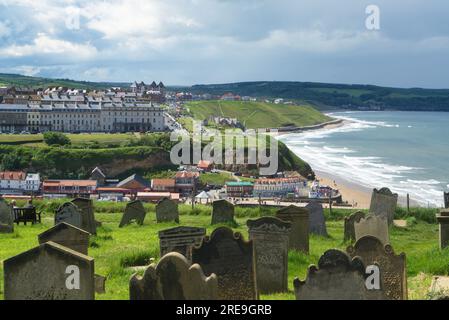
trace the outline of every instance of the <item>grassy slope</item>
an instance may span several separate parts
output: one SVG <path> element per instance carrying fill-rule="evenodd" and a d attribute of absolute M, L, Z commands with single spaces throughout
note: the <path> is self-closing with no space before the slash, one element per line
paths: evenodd
<path fill-rule="evenodd" d="M 205 173 L 200 176 L 200 182 L 204 185 L 208 184 L 213 185 L 219 185 L 223 186 L 226 182 L 231 181 L 235 181 L 235 179 L 228 173 Z"/>
<path fill-rule="evenodd" d="M 296 126 L 309 126 L 332 120 L 310 106 L 301 106 L 279 105 L 269 103 L 257 102 L 212 101 L 201 101 L 199 102 L 190 102 L 187 106 L 195 119 L 202 120 L 209 118 L 211 116 L 221 116 L 239 119 L 246 127 L 251 129 L 260 128 L 273 128 L 285 126 L 292 124 Z"/>

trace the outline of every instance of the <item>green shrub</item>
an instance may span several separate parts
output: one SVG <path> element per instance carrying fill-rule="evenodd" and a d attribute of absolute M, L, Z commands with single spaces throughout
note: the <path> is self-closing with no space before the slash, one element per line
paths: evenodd
<path fill-rule="evenodd" d="M 57 132 L 47 132 L 43 134 L 44 140 L 45 143 L 50 146 L 56 146 L 54 145 L 63 146 L 70 145 L 71 143 L 70 139 L 65 135 L 63 133 Z"/>

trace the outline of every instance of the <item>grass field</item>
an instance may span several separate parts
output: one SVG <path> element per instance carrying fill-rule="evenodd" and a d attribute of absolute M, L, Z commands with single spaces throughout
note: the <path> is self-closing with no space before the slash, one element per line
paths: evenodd
<path fill-rule="evenodd" d="M 236 118 L 243 123 L 245 127 L 249 129 L 264 128 L 275 128 L 292 125 L 300 127 L 314 125 L 332 120 L 315 109 L 309 106 L 297 106 L 266 103 L 261 102 L 217 101 L 202 101 L 198 102 L 191 102 L 187 104 L 188 109 L 195 119 L 200 120 L 208 119 L 211 116 L 219 116 L 231 118 Z"/>
<path fill-rule="evenodd" d="M 226 182 L 231 181 L 236 181 L 236 179 L 232 177 L 229 173 L 223 173 L 219 172 L 221 173 L 209 173 L 201 174 L 200 177 L 200 182 L 205 185 L 207 184 L 212 185 L 219 185 L 223 186 Z"/>
<path fill-rule="evenodd" d="M 67 134 L 73 145 L 85 143 L 94 142 L 109 144 L 119 144 L 137 137 L 135 134 Z M 41 134 L 20 135 L 0 134 L 0 144 L 24 144 L 28 145 L 37 144 L 43 144 L 43 135 Z"/>
<path fill-rule="evenodd" d="M 106 288 L 106 294 L 97 295 L 95 299 L 104 300 L 129 299 L 129 280 L 133 272 L 129 267 L 147 265 L 151 258 L 159 260 L 159 244 L 157 232 L 177 225 L 169 223 L 156 224 L 154 205 L 146 205 L 148 212 L 145 222 L 143 226 L 131 225 L 121 229 L 118 226 L 125 204 L 96 203 L 96 219 L 104 224 L 99 228 L 97 236 L 91 236 L 89 255 L 95 258 L 96 273 L 107 277 Z M 407 256 L 407 266 L 409 295 L 409 299 L 426 299 L 429 286 L 433 275 L 449 275 L 449 250 L 438 250 L 438 225 L 424 222 L 419 222 L 406 229 L 391 228 L 390 233 L 391 243 L 396 253 L 405 252 Z M 293 251 L 289 252 L 289 293 L 261 296 L 262 299 L 294 299 L 292 281 L 297 275 L 301 280 L 305 278 L 307 269 L 310 264 L 316 264 L 321 254 L 331 248 L 345 249 L 347 245 L 343 241 L 343 222 L 340 218 L 345 214 L 350 214 L 349 210 L 339 210 L 331 217 L 326 210 L 328 232 L 331 236 L 327 238 L 312 236 L 310 240 L 310 255 L 306 255 Z M 0 234 L 0 299 L 3 299 L 3 268 L 2 261 L 38 245 L 37 235 L 53 225 L 53 214 L 45 213 L 42 225 L 16 227 L 13 234 Z M 192 213 L 189 206 L 180 206 L 181 224 L 191 226 L 206 227 L 209 235 L 216 226 L 210 227 L 210 208 L 202 206 L 197 207 Z M 233 230 L 243 232 L 244 238 L 248 238 L 246 223 L 248 217 L 255 217 L 260 215 L 273 214 L 273 210 L 264 209 L 261 213 L 258 208 L 250 209 L 237 208 L 236 213 L 238 226 Z M 46 203 L 45 205 L 50 213 L 58 203 Z"/>

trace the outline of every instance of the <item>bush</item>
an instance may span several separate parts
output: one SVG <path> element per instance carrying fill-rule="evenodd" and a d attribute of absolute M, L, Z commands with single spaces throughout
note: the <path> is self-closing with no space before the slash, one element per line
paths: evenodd
<path fill-rule="evenodd" d="M 43 134 L 44 140 L 44 141 L 47 145 L 52 146 L 58 145 L 61 146 L 70 145 L 71 143 L 70 139 L 65 135 L 61 133 L 55 132 L 47 132 Z"/>

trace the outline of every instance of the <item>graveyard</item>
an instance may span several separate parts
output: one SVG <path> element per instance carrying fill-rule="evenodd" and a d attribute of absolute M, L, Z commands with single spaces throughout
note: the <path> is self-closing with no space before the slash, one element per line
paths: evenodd
<path fill-rule="evenodd" d="M 212 206 L 197 205 L 194 209 L 186 205 L 179 205 L 179 215 L 173 215 L 172 208 L 168 219 L 162 219 L 154 204 L 142 204 L 144 214 L 133 214 L 132 210 L 139 211 L 139 206 L 119 203 L 94 203 L 94 220 L 83 227 L 81 221 L 69 220 L 75 224 L 79 223 L 82 228 L 69 228 L 72 236 L 81 239 L 77 244 L 81 249 L 68 242 L 62 244 L 73 249 L 68 250 L 71 256 L 80 254 L 86 262 L 86 273 L 93 277 L 89 257 L 95 262 L 95 274 L 105 278 L 104 292 L 95 294 L 95 300 L 130 300 L 130 279 L 135 288 L 139 288 L 141 277 L 154 277 L 171 263 L 184 270 L 187 278 L 202 279 L 204 296 L 192 295 L 196 298 L 216 296 L 221 299 L 232 299 L 293 300 L 297 297 L 311 297 L 300 291 L 307 287 L 308 268 L 320 264 L 323 257 L 335 254 L 329 249 L 337 249 L 352 255 L 363 255 L 353 241 L 345 240 L 345 219 L 356 211 L 348 209 L 324 209 L 325 228 L 308 237 L 306 245 L 300 236 L 289 240 L 303 242 L 300 246 L 290 243 L 289 249 L 281 250 L 273 244 L 276 240 L 280 246 L 287 237 L 285 231 L 299 222 L 304 226 L 303 211 L 296 218 L 292 208 L 278 209 L 261 207 L 248 208 L 234 207 L 234 221 L 230 222 L 220 218 L 212 225 L 212 218 L 216 219 L 220 210 L 225 211 L 222 218 L 230 213 L 226 203 L 212 215 Z M 447 276 L 449 272 L 449 248 L 439 249 L 439 227 L 436 217 L 437 209 L 411 209 L 409 214 L 403 208 L 396 208 L 395 217 L 407 220 L 407 227 L 386 224 L 389 244 L 397 257 L 404 252 L 406 257 L 405 276 L 398 280 L 408 292 L 407 299 L 430 299 L 435 297 L 429 291 L 434 276 Z M 42 244 L 46 245 L 39 250 L 56 251 L 61 245 L 46 241 L 58 241 L 61 232 L 67 229 L 67 224 L 55 225 L 55 214 L 66 200 L 36 202 L 37 211 L 42 212 L 41 223 L 14 225 L 12 232 L 0 233 L 0 299 L 5 299 L 4 264 L 10 266 L 14 261 L 7 261 Z M 280 284 L 279 293 L 270 292 L 270 285 L 251 277 L 251 259 L 232 248 L 233 241 L 237 241 L 244 252 L 250 238 L 256 242 L 262 239 L 269 245 L 255 245 L 256 255 L 261 257 L 261 261 L 268 261 L 273 254 L 287 264 L 286 268 L 275 265 L 272 272 L 270 262 L 258 267 L 259 272 L 270 275 Z M 170 251 L 170 238 L 180 230 L 195 236 L 188 244 L 195 244 L 204 234 L 208 235 L 201 248 L 188 251 L 184 255 L 202 265 L 202 271 L 190 268 L 190 264 L 183 255 L 171 253 L 161 260 L 161 249 L 163 245 L 164 254 Z M 213 250 L 221 237 L 230 243 L 226 257 L 232 266 L 242 265 L 246 271 L 218 273 L 215 278 L 210 276 L 215 267 L 207 256 L 208 251 Z M 229 283 L 239 283 L 240 287 L 257 280 L 259 289 L 258 293 L 232 288 Z M 153 293 L 135 289 L 131 296 L 154 297 Z M 372 247 L 381 246 L 386 240 L 377 240 L 367 244 Z M 162 261 L 154 270 L 145 272 L 146 266 Z M 87 242 L 85 230 L 95 226 Z M 86 209 L 78 202 L 80 212 Z M 61 217 L 74 220 L 65 213 Z M 362 217 L 358 217 L 359 223 L 365 223 Z M 282 217 L 283 223 L 274 217 Z M 40 279 L 32 279 L 37 284 Z M 128 216 L 124 222 L 125 211 Z"/>

